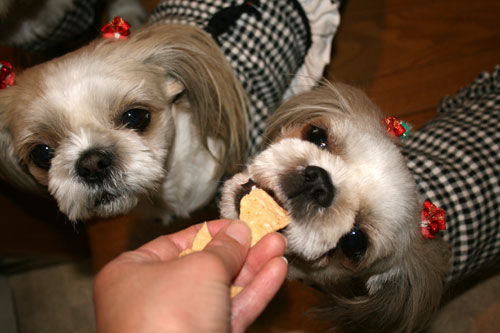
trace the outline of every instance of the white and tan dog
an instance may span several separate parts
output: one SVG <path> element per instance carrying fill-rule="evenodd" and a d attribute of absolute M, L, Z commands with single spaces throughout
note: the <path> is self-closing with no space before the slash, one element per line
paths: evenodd
<path fill-rule="evenodd" d="M 72 220 L 86 219 L 95 216 L 109 216 L 129 211 L 141 200 L 154 200 L 151 192 L 167 199 L 169 211 L 181 216 L 206 202 L 216 190 L 219 178 L 225 170 L 234 170 L 242 160 L 246 141 L 245 94 L 217 45 L 203 32 L 188 26 L 157 26 L 137 33 L 127 41 L 99 40 L 80 50 L 44 64 L 28 69 L 17 78 L 17 84 L 1 92 L 2 144 L 2 172 L 14 183 L 30 186 L 45 185 L 57 201 L 60 209 Z"/>
<path fill-rule="evenodd" d="M 330 301 L 324 312 L 327 318 L 346 331 L 361 332 L 415 332 L 425 327 L 438 306 L 446 283 L 465 275 L 466 267 L 471 271 L 499 259 L 499 223 L 487 209 L 498 217 L 498 196 L 490 196 L 500 189 L 499 180 L 491 175 L 499 172 L 499 163 L 482 174 L 487 175 L 474 190 L 497 202 L 496 209 L 487 201 L 477 205 L 486 218 L 483 222 L 477 214 L 468 216 L 460 209 L 461 195 L 455 188 L 451 193 L 445 192 L 440 201 L 445 203 L 449 221 L 446 233 L 442 237 L 429 235 L 429 224 L 423 224 L 422 206 L 425 198 L 421 197 L 421 187 L 425 188 L 437 170 L 456 169 L 458 160 L 444 158 L 445 154 L 432 146 L 430 150 L 437 151 L 435 160 L 439 164 L 417 188 L 415 170 L 410 171 L 405 158 L 381 121 L 383 117 L 377 107 L 359 90 L 343 84 L 330 84 L 294 97 L 283 105 L 270 117 L 265 136 L 268 140 L 268 147 L 251 160 L 245 171 L 236 175 L 225 183 L 221 203 L 221 216 L 227 218 L 238 218 L 240 198 L 254 186 L 261 187 L 273 195 L 278 203 L 288 210 L 291 222 L 283 231 L 288 241 L 287 254 L 290 264 L 289 278 L 302 280 L 323 290 Z M 477 241 L 478 251 L 471 248 L 466 260 L 461 261 L 460 250 L 456 245 L 464 236 L 455 234 L 468 228 L 465 223 L 482 224 L 475 227 L 484 229 Z M 417 140 L 441 127 L 445 136 L 429 136 L 429 143 L 439 142 L 443 149 L 458 154 L 464 146 L 449 147 L 440 140 L 450 135 L 460 143 L 460 134 L 453 134 L 437 120 L 436 126 L 422 132 Z M 487 110 L 481 114 L 474 108 L 469 114 L 489 129 L 490 135 L 497 135 L 499 107 L 495 111 Z M 476 133 L 476 129 L 462 119 L 465 112 L 458 114 L 448 112 L 448 125 L 450 114 L 460 120 L 453 126 L 463 126 Z M 460 173 L 474 175 L 476 180 L 481 178 L 468 161 Z M 437 183 L 433 187 L 447 191 L 454 187 Z M 410 154 L 423 148 L 421 143 L 410 146 Z M 424 165 L 433 161 L 433 156 L 427 156 Z M 452 266 L 450 247 L 456 264 Z M 443 181 L 448 175 L 439 175 L 439 181 Z M 492 160 L 495 155 L 487 154 Z"/>
<path fill-rule="evenodd" d="M 330 56 L 330 44 L 338 23 L 338 2 L 300 1 L 311 8 L 302 8 L 298 1 L 245 1 L 239 6 L 228 0 L 212 1 L 191 1 L 192 10 L 186 11 L 182 2 L 166 0 L 161 2 L 152 15 L 151 23 L 128 37 L 122 36 L 117 39 L 99 39 L 76 51 L 29 69 L 17 76 L 15 84 L 0 92 L 0 177 L 28 189 L 45 188 L 55 198 L 61 211 L 73 221 L 99 216 L 103 217 L 127 213 L 137 206 L 141 214 L 168 219 L 170 215 L 184 216 L 207 203 L 215 194 L 223 174 L 232 174 L 241 169 L 249 147 L 257 144 L 266 118 L 291 88 L 308 89 L 311 85 L 292 80 L 297 72 L 311 81 L 311 77 L 319 77 Z M 271 23 L 277 24 L 280 29 L 268 29 Z M 276 38 L 276 45 L 287 46 L 283 50 L 273 47 Z M 307 18 L 313 15 L 316 21 L 309 23 Z M 317 73 L 313 75 L 308 69 L 314 68 Z"/>

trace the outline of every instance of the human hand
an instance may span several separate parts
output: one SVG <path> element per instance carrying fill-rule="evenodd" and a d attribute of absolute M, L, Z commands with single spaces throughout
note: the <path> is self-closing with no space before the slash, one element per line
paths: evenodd
<path fill-rule="evenodd" d="M 179 253 L 190 246 L 201 225 L 196 225 L 174 234 L 159 237 L 136 250 L 124 253 L 104 267 L 97 275 L 94 287 L 94 299 L 96 310 L 97 328 L 99 332 L 228 332 L 242 332 L 254 321 L 279 289 L 286 276 L 287 270 L 286 261 L 282 259 L 285 247 L 284 237 L 276 233 L 269 234 L 250 249 L 250 230 L 246 224 L 239 221 L 218 220 L 207 223 L 213 238 L 203 251 L 196 252 L 179 258 Z M 231 283 L 244 288 L 232 301 L 229 292 Z"/>

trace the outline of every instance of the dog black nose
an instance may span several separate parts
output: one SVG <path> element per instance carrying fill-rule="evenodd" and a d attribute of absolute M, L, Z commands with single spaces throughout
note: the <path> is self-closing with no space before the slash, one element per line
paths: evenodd
<path fill-rule="evenodd" d="M 76 164 L 76 173 L 84 180 L 88 183 L 95 184 L 101 183 L 109 176 L 113 162 L 113 154 L 107 150 L 103 149 L 90 149 L 83 153 L 77 161 Z"/>
<path fill-rule="evenodd" d="M 303 176 L 303 186 L 302 191 L 310 197 L 315 202 L 319 205 L 326 208 L 330 206 L 333 200 L 335 190 L 329 175 L 326 170 L 320 167 L 316 166 L 307 166 L 304 171 Z"/>
<path fill-rule="evenodd" d="M 335 188 L 327 171 L 321 167 L 309 165 L 302 170 L 295 172 L 291 172 L 283 175 L 280 180 L 281 186 L 284 193 L 288 198 L 291 204 L 293 213 L 297 219 L 305 218 L 307 214 L 312 213 L 311 205 L 327 208 L 332 204 L 335 194 Z"/>

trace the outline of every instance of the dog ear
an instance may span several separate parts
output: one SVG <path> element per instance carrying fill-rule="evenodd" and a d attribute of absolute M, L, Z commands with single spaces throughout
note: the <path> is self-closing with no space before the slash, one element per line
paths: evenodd
<path fill-rule="evenodd" d="M 0 96 L 0 178 L 6 182 L 19 188 L 33 192 L 40 192 L 40 186 L 25 169 L 20 162 L 18 157 L 15 151 L 13 138 L 8 129 L 5 112 L 5 106 L 1 103 L 5 96 Z"/>
<path fill-rule="evenodd" d="M 407 254 L 403 257 L 400 265 L 386 278 L 374 277 L 372 291 L 376 299 L 387 301 L 385 309 L 389 313 L 393 312 L 392 317 L 399 319 L 399 323 L 409 331 L 413 331 L 420 327 L 425 327 L 437 309 L 443 292 L 444 276 L 450 265 L 451 249 L 442 239 L 438 238 L 432 240 L 417 237 L 414 241 Z"/>
<path fill-rule="evenodd" d="M 337 296 L 341 291 L 330 293 L 332 307 L 328 309 L 326 313 L 333 322 L 343 323 L 347 331 L 386 332 L 413 332 L 421 330 L 427 326 L 431 317 L 439 306 L 443 289 L 443 280 L 450 263 L 450 250 L 447 244 L 439 238 L 433 240 L 415 239 L 415 244 L 400 258 L 400 262 L 395 265 L 388 271 L 370 277 L 365 284 L 365 294 L 353 297 L 345 296 Z"/>
<path fill-rule="evenodd" d="M 168 102 L 171 103 L 179 96 L 183 93 L 185 89 L 181 82 L 173 78 L 170 77 L 166 79 L 165 86 L 165 92 L 168 98 Z"/>
<path fill-rule="evenodd" d="M 137 57 L 142 57 L 144 63 L 162 67 L 167 75 L 166 87 L 169 97 L 182 92 L 185 99 L 189 104 L 193 119 L 199 130 L 200 137 L 203 144 L 208 147 L 208 137 L 219 139 L 224 143 L 225 149 L 220 160 L 221 170 L 233 173 L 241 167 L 246 152 L 247 136 L 247 109 L 248 101 L 244 90 L 227 60 L 219 47 L 207 33 L 199 29 L 190 26 L 173 24 L 168 26 L 162 25 L 148 28 L 136 33 L 130 39 L 131 52 L 139 52 Z"/>

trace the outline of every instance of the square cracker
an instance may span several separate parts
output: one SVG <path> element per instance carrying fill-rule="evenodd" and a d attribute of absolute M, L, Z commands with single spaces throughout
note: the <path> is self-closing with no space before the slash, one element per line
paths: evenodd
<path fill-rule="evenodd" d="M 287 211 L 277 204 L 275 200 L 265 191 L 259 188 L 255 188 L 248 194 L 243 197 L 240 203 L 240 219 L 244 221 L 249 225 L 252 232 L 252 241 L 251 246 L 258 242 L 261 238 L 267 234 L 284 228 L 289 222 Z"/>
<path fill-rule="evenodd" d="M 248 194 L 243 197 L 240 203 L 240 219 L 246 222 L 249 226 L 251 230 L 251 246 L 255 245 L 261 238 L 267 234 L 284 228 L 289 222 L 287 211 L 280 207 L 268 193 L 261 189 L 255 188 Z M 202 250 L 208 244 L 212 238 L 208 230 L 207 222 L 205 222 L 194 238 L 192 246 L 180 253 L 180 257 L 190 253 Z M 231 286 L 231 298 L 234 298 L 243 288 L 239 286 Z"/>

